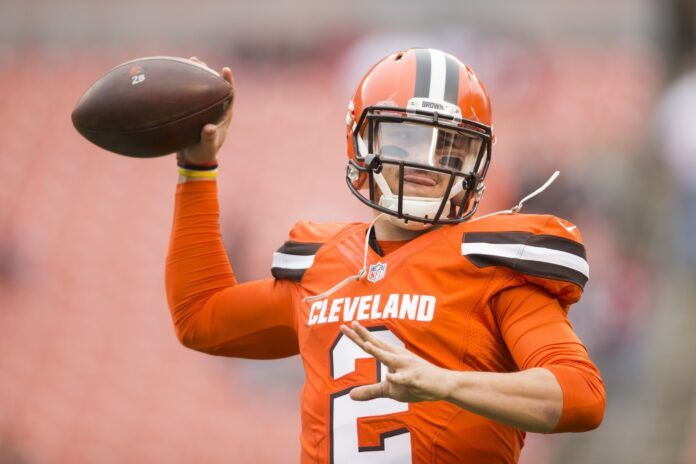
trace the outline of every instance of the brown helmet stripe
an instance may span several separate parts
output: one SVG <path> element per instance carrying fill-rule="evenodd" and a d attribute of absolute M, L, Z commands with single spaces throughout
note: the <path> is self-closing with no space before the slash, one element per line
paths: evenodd
<path fill-rule="evenodd" d="M 416 77 L 415 82 L 414 97 L 419 98 L 428 98 L 430 90 L 431 70 L 431 57 L 429 49 L 415 49 L 416 61 Z"/>

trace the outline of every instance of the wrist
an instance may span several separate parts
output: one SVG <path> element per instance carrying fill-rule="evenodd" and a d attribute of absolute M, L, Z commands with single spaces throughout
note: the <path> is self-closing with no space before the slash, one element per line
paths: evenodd
<path fill-rule="evenodd" d="M 180 167 L 197 170 L 204 170 L 218 167 L 218 161 L 217 156 L 208 159 L 204 159 L 192 160 L 186 157 L 182 154 L 178 153 L 176 158 L 178 166 Z"/>
<path fill-rule="evenodd" d="M 470 387 L 472 380 L 470 372 L 449 370 L 443 380 L 443 388 L 444 396 L 442 399 L 449 402 L 456 402 L 459 395 L 462 391 Z"/>
<path fill-rule="evenodd" d="M 179 162 L 179 178 L 178 183 L 194 181 L 207 181 L 216 180 L 218 171 L 217 165 L 204 167 L 200 166 L 183 165 Z"/>
<path fill-rule="evenodd" d="M 183 176 L 179 175 L 177 182 L 178 184 L 185 183 L 198 182 L 205 181 L 209 182 L 218 180 L 215 178 L 196 178 Z"/>
<path fill-rule="evenodd" d="M 190 163 L 183 161 L 178 160 L 177 163 L 178 167 L 180 168 L 198 171 L 204 171 L 213 170 L 218 168 L 218 164 L 217 160 L 207 163 L 202 164 L 200 163 Z"/>

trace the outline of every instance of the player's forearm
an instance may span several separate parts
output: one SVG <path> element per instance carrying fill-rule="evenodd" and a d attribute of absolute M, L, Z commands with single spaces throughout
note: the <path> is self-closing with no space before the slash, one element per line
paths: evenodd
<path fill-rule="evenodd" d="M 563 411 L 563 391 L 552 373 L 545 368 L 533 368 L 524 371 L 509 373 L 475 372 L 471 371 L 451 371 L 452 389 L 447 401 L 472 412 L 519 429 L 532 432 L 547 433 L 553 431 Z"/>
<path fill-rule="evenodd" d="M 298 345 L 294 325 L 293 298 L 293 282 L 268 279 L 237 285 L 222 240 L 219 228 L 219 211 L 216 182 L 212 181 L 182 183 L 177 186 L 174 220 L 167 259 L 166 284 L 169 305 L 177 335 L 182 344 L 195 350 L 218 355 L 259 359 L 279 358 L 298 354 Z"/>
<path fill-rule="evenodd" d="M 166 268 L 166 286 L 169 305 L 177 332 L 181 338 L 186 337 L 186 324 L 192 320 L 192 313 L 202 306 L 210 296 L 223 289 L 236 284 L 233 273 L 226 254 L 219 229 L 219 211 L 215 181 L 180 183 L 177 188 L 174 217 Z"/>

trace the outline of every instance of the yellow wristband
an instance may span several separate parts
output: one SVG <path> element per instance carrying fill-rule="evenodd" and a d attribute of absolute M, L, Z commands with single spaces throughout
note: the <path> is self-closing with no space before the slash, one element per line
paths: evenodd
<path fill-rule="evenodd" d="M 217 169 L 203 171 L 187 169 L 183 168 L 179 168 L 179 174 L 186 177 L 197 178 L 217 178 Z"/>

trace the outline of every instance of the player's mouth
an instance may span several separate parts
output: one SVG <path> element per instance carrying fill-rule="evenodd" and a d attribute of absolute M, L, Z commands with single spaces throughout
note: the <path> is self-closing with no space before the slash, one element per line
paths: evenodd
<path fill-rule="evenodd" d="M 429 186 L 431 187 L 437 185 L 437 181 L 425 175 L 421 174 L 417 174 L 413 173 L 414 174 L 408 174 L 404 175 L 404 182 L 407 182 L 420 185 Z"/>

